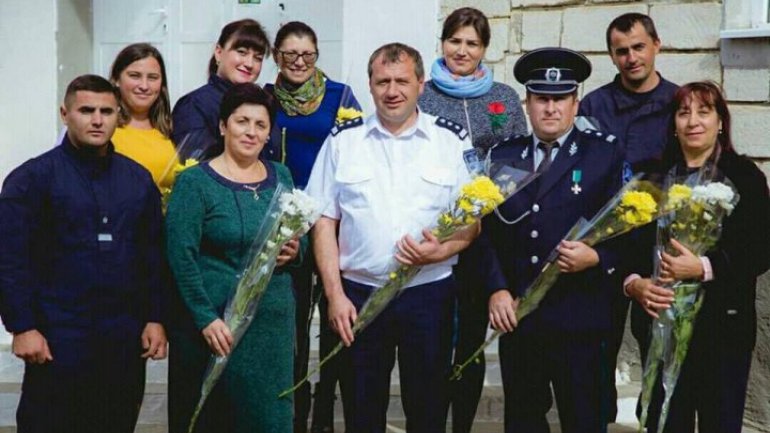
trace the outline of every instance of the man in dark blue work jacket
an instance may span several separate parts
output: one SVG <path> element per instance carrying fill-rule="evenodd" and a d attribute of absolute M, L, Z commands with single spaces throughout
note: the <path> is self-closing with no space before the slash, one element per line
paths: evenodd
<path fill-rule="evenodd" d="M 511 332 L 501 336 L 499 353 L 505 401 L 505 433 L 545 433 L 550 431 L 546 415 L 552 404 L 552 389 L 556 399 L 562 433 L 595 433 L 601 431 L 600 405 L 602 341 L 609 328 L 609 287 L 616 283 L 618 255 L 611 240 L 592 248 L 581 242 L 562 241 L 571 227 L 581 218 L 589 219 L 620 189 L 624 164 L 623 146 L 612 137 L 592 130 L 580 131 L 573 123 L 578 110 L 577 86 L 590 75 L 591 65 L 583 55 L 563 48 L 544 48 L 529 52 L 519 59 L 514 68 L 514 76 L 527 88 L 526 105 L 533 131 L 532 135 L 511 137 L 492 149 L 491 159 L 540 171 L 539 177 L 499 207 L 499 213 L 487 216 L 483 222 L 482 241 L 486 243 L 490 269 L 487 285 L 491 292 L 489 303 L 490 320 L 496 329 Z M 515 316 L 518 300 L 544 267 L 555 248 L 559 254 L 551 266 L 558 266 L 561 274 L 538 308 L 518 324 Z"/>
<path fill-rule="evenodd" d="M 13 334 L 13 353 L 25 361 L 25 370 L 17 416 L 18 433 L 85 432 L 133 432 L 143 394 L 145 358 L 160 359 L 166 356 L 166 338 L 161 322 L 161 211 L 159 194 L 147 169 L 114 152 L 110 139 L 116 127 L 118 105 L 112 85 L 100 76 L 84 75 L 70 82 L 60 114 L 68 130 L 61 145 L 19 166 L 5 180 L 0 196 L 0 313 L 6 329 Z"/>
<path fill-rule="evenodd" d="M 673 109 L 671 101 L 678 86 L 664 79 L 656 69 L 655 60 L 661 45 L 654 23 L 649 16 L 638 13 L 628 13 L 617 17 L 609 25 L 606 32 L 607 49 L 618 73 L 613 81 L 587 94 L 580 104 L 579 115 L 592 117 L 598 121 L 600 129 L 618 137 L 626 147 L 626 159 L 636 171 L 643 171 L 650 162 L 660 159 L 666 146 Z M 623 339 L 630 301 L 618 286 L 612 302 L 612 330 L 607 342 L 607 368 L 608 386 L 604 411 L 608 422 L 614 422 L 617 412 L 617 394 L 615 386 L 615 371 L 618 352 Z M 649 334 L 645 325 L 637 326 L 637 322 L 648 323 L 647 316 L 640 308 L 632 321 L 637 339 L 644 355 Z M 637 315 L 642 320 L 635 320 Z"/>

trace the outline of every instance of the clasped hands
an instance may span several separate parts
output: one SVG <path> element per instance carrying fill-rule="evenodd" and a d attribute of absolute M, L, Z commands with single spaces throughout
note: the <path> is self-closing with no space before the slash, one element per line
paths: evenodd
<path fill-rule="evenodd" d="M 657 282 L 649 278 L 638 278 L 628 283 L 626 288 L 628 295 L 634 298 L 650 316 L 657 319 L 659 311 L 668 309 L 674 301 L 674 291 L 662 286 L 678 281 L 694 279 L 701 280 L 704 274 L 703 265 L 699 257 L 694 254 L 678 241 L 671 239 L 671 245 L 678 255 L 673 255 L 662 251 L 660 258 L 660 277 Z"/>

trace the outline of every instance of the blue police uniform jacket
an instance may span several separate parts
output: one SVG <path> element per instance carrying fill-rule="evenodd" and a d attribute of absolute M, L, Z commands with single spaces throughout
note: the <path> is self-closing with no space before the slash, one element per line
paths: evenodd
<path fill-rule="evenodd" d="M 61 145 L 19 166 L 5 179 L 0 198 L 0 313 L 7 331 L 15 333 L 37 328 L 50 341 L 58 336 L 67 339 L 91 336 L 122 338 L 138 337 L 146 322 L 161 322 L 162 308 L 160 268 L 162 264 L 161 245 L 162 240 L 160 197 L 148 171 L 130 159 L 115 153 L 110 143 L 107 157 L 97 157 L 74 147 L 66 137 Z"/>
<path fill-rule="evenodd" d="M 171 138 L 182 158 L 208 159 L 213 156 L 212 151 L 219 147 L 219 118 L 220 106 L 225 92 L 234 85 L 213 73 L 209 78 L 208 83 L 194 90 L 180 98 L 175 105 L 172 112 L 172 118 L 174 127 Z"/>
<path fill-rule="evenodd" d="M 519 219 L 515 224 L 507 224 L 493 213 L 484 218 L 481 240 L 489 267 L 486 285 L 490 292 L 506 288 L 519 297 L 539 274 L 550 254 L 571 228 L 581 217 L 590 220 L 595 214 L 621 188 L 624 164 L 624 147 L 614 138 L 595 131 L 579 131 L 574 127 L 546 172 L 500 206 L 498 210 L 501 216 L 510 222 Z M 611 240 L 594 247 L 600 258 L 599 265 L 577 273 L 562 274 L 543 300 L 538 309 L 520 323 L 517 332 L 549 332 L 553 331 L 588 332 L 602 331 L 609 328 L 609 303 L 611 290 L 620 290 L 618 242 Z M 492 150 L 491 158 L 493 162 L 504 162 L 533 169 L 534 148 L 532 136 L 517 136 L 503 142 Z"/>
<path fill-rule="evenodd" d="M 579 115 L 592 117 L 599 121 L 601 130 L 618 136 L 625 146 L 626 152 L 626 159 L 632 166 L 637 167 L 642 163 L 661 158 L 668 141 L 670 124 L 674 109 L 671 104 L 673 96 L 678 89 L 677 85 L 661 77 L 658 85 L 648 93 L 640 94 L 629 92 L 623 88 L 618 74 L 613 81 L 587 94 L 580 102 Z"/>

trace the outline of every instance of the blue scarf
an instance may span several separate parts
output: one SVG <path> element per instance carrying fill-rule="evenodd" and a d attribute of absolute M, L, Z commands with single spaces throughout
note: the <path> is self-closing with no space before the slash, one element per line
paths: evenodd
<path fill-rule="evenodd" d="M 443 92 L 451 96 L 458 98 L 473 98 L 485 95 L 491 88 L 493 84 L 493 79 L 491 71 L 484 65 L 480 63 L 479 68 L 482 74 L 479 78 L 476 74 L 463 77 L 455 77 L 447 67 L 443 58 L 439 58 L 433 63 L 430 74 L 433 83 Z"/>

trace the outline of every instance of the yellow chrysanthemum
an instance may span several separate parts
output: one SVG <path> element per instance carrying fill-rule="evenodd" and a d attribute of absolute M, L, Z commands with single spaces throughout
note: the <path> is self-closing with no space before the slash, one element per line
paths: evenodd
<path fill-rule="evenodd" d="M 362 112 L 354 108 L 340 107 L 337 112 L 336 117 L 336 123 L 340 123 L 344 122 L 348 120 L 352 120 L 363 116 Z"/>
<path fill-rule="evenodd" d="M 186 160 L 184 164 L 178 163 L 174 166 L 174 169 L 173 169 L 175 176 L 177 175 L 186 169 L 198 165 L 198 161 L 194 158 L 190 158 Z"/>
<path fill-rule="evenodd" d="M 469 198 L 467 197 L 462 196 L 458 201 L 458 207 L 463 211 L 467 213 L 472 212 L 473 210 L 473 205 Z"/>
<path fill-rule="evenodd" d="M 692 189 L 684 184 L 674 184 L 669 188 L 668 193 L 668 200 L 666 206 L 670 209 L 675 209 L 680 207 L 686 201 L 691 197 L 692 193 Z"/>
<path fill-rule="evenodd" d="M 478 176 L 469 183 L 462 187 L 462 195 L 481 205 L 482 209 L 482 214 L 487 214 L 504 201 L 504 198 L 500 191 L 499 187 L 486 176 Z"/>
<path fill-rule="evenodd" d="M 452 223 L 453 219 L 451 215 L 447 213 L 444 213 L 440 215 L 439 219 L 439 223 L 443 225 L 448 225 Z"/>
<path fill-rule="evenodd" d="M 635 226 L 645 224 L 652 221 L 653 217 L 657 210 L 657 204 L 650 193 L 639 191 L 628 191 L 622 196 L 619 208 L 624 221 L 628 224 Z"/>

